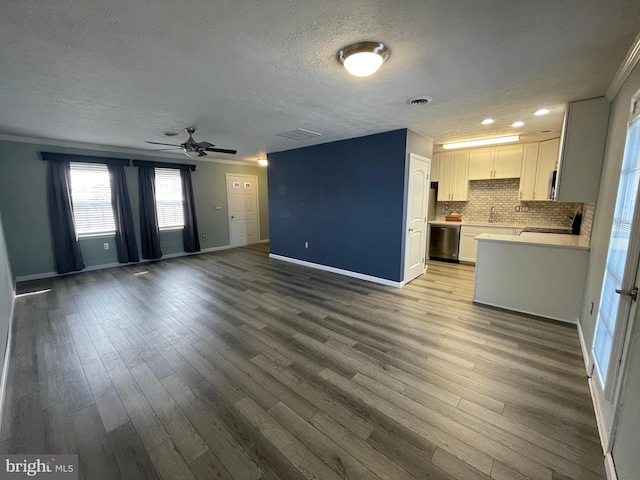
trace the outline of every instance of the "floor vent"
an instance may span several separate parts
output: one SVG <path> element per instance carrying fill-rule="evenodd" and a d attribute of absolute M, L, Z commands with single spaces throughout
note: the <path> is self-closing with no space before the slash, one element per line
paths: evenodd
<path fill-rule="evenodd" d="M 323 134 L 300 128 L 298 129 L 282 133 L 277 135 L 279 136 L 287 138 L 294 140 L 304 140 L 317 137 Z"/>

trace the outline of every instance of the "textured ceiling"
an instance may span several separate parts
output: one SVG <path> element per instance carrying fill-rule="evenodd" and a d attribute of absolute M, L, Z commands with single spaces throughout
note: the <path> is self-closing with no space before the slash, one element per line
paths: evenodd
<path fill-rule="evenodd" d="M 238 156 L 217 156 L 249 161 L 270 152 L 407 127 L 434 139 L 436 143 L 518 132 L 538 140 L 537 130 L 560 127 L 565 102 L 604 94 L 640 28 L 640 2 L 636 0 L 398 0 L 394 1 L 354 0 L 181 1 L 5 0 L 2 5 L 0 32 L 0 134 L 150 150 L 143 140 L 173 143 L 162 133 L 196 125 L 196 141 L 207 140 L 222 148 L 238 148 Z M 392 55 L 375 76 L 363 79 L 349 76 L 336 59 L 336 52 L 345 45 L 362 40 L 384 41 Z M 321 137 L 300 142 L 276 135 L 298 128 L 324 133 Z M 408 106 L 406 100 L 417 95 L 431 95 L 435 100 L 427 106 Z M 533 117 L 532 112 L 543 105 L 553 110 L 547 117 Z M 488 115 L 497 123 L 483 127 L 479 122 Z M 516 119 L 527 123 L 518 130 L 508 126 Z"/>

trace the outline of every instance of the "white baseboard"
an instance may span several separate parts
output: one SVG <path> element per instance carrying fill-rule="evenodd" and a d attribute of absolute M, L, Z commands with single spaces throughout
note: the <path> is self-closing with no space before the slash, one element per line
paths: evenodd
<path fill-rule="evenodd" d="M 584 363 L 587 376 L 591 377 L 592 373 L 590 365 L 591 365 L 589 353 L 589 349 L 587 347 L 583 332 L 580 321 L 577 321 L 577 329 Z"/>
<path fill-rule="evenodd" d="M 258 242 L 260 243 L 269 243 L 270 241 L 270 239 L 263 239 Z"/>
<path fill-rule="evenodd" d="M 594 388 L 594 383 L 595 379 L 591 376 L 588 380 L 588 383 L 596 420 L 599 436 L 600 441 L 603 454 L 605 454 L 608 448 L 609 439 L 609 435 L 606 428 L 602 414 L 602 410 L 600 407 L 598 400 L 598 396 L 595 395 Z"/>
<path fill-rule="evenodd" d="M 75 274 L 83 272 L 94 271 L 105 269 L 130 265 L 142 264 L 163 259 L 174 258 L 200 254 L 229 249 L 232 248 L 230 244 L 224 246 L 214 247 L 203 249 L 198 252 L 180 252 L 172 254 L 163 255 L 160 259 L 142 259 L 138 262 L 124 263 L 112 263 L 90 266 L 78 271 L 70 272 L 63 274 L 59 274 L 55 271 L 17 277 L 15 282 L 20 282 L 50 278 L 60 276 Z"/>
<path fill-rule="evenodd" d="M 405 282 L 399 282 L 386 279 L 337 268 L 283 256 L 275 254 L 269 254 L 270 258 L 295 264 L 343 275 L 375 283 L 398 288 L 404 286 Z"/>
<path fill-rule="evenodd" d="M 520 309 L 508 308 L 503 305 L 500 305 L 495 303 L 480 301 L 473 299 L 474 304 L 484 305 L 497 308 L 504 310 L 512 311 L 547 319 L 570 324 L 575 324 L 579 322 L 577 320 L 573 321 L 562 318 L 542 315 L 538 312 L 534 312 L 524 309 Z"/>
<path fill-rule="evenodd" d="M 615 468 L 615 466 L 611 452 L 609 452 L 605 457 L 605 470 L 607 478 L 607 480 L 618 480 L 618 477 Z"/>
<path fill-rule="evenodd" d="M 11 356 L 12 334 L 14 316 L 15 300 L 15 283 L 14 281 L 13 293 L 10 310 L 8 332 L 3 367 L 0 379 L 0 428 L 1 430 L 5 401 L 6 385 L 8 376 L 9 364 Z"/>

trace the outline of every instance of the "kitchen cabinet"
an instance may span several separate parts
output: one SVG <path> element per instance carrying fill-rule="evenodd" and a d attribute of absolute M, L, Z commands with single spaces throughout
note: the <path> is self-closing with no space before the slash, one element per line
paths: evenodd
<path fill-rule="evenodd" d="M 510 146 L 504 146 L 471 150 L 469 153 L 469 180 L 500 179 L 520 177 L 520 173 L 523 154 L 523 145 L 512 145 Z"/>
<path fill-rule="evenodd" d="M 433 157 L 431 162 L 430 181 L 433 182 L 437 182 L 439 181 L 439 177 L 438 173 L 439 173 L 440 158 L 440 154 L 433 154 Z"/>
<path fill-rule="evenodd" d="M 610 104 L 606 98 L 600 97 L 591 99 L 568 103 L 562 132 L 556 188 L 555 200 L 563 202 L 586 202 L 591 203 L 597 201 L 607 133 Z"/>
<path fill-rule="evenodd" d="M 458 257 L 460 261 L 465 262 L 475 263 L 477 255 L 477 242 L 474 238 L 480 234 L 515 235 L 521 230 L 510 227 L 498 226 L 472 226 L 462 225 L 460 233 L 460 244 Z"/>
<path fill-rule="evenodd" d="M 469 151 L 458 151 L 456 152 L 446 152 L 440 153 L 439 170 L 438 175 L 439 181 L 437 201 L 467 201 L 468 187 Z"/>
<path fill-rule="evenodd" d="M 556 167 L 560 140 L 558 138 L 538 143 L 527 144 L 523 145 L 523 152 L 521 173 L 519 198 L 523 201 L 530 201 L 534 200 L 539 201 L 549 200 L 547 196 L 548 191 L 549 175 Z"/>

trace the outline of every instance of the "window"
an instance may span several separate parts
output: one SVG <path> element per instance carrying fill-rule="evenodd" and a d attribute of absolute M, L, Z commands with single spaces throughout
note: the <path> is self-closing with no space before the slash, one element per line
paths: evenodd
<path fill-rule="evenodd" d="M 183 194 L 180 171 L 176 169 L 159 168 L 155 168 L 156 209 L 157 211 L 158 225 L 161 230 L 184 228 Z"/>
<path fill-rule="evenodd" d="M 76 233 L 79 236 L 84 236 L 100 234 L 115 234 L 115 225 L 111 197 L 110 175 L 107 166 L 103 164 L 79 163 L 70 162 L 71 192 Z"/>

